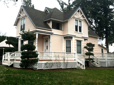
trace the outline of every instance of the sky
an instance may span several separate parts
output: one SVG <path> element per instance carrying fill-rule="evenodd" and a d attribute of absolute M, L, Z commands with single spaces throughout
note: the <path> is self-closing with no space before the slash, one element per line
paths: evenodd
<path fill-rule="evenodd" d="M 10 2 L 7 7 L 3 2 L 2 1 L 2 0 L 0 2 L 0 11 L 1 9 L 0 16 L 0 35 L 13 36 L 15 37 L 16 35 L 16 26 L 15 28 L 14 23 L 16 19 L 18 13 L 21 5 L 21 3 L 22 5 L 21 0 L 17 0 L 19 1 L 15 4 L 17 5 L 14 5 L 14 2 Z M 58 0 L 32 0 L 33 5 L 34 3 L 35 9 L 37 9 L 43 11 L 44 11 L 45 7 L 49 7 L 52 8 L 56 7 L 56 8 L 60 9 L 60 7 L 57 1 Z M 114 45 L 110 47 L 110 51 L 113 52 L 114 50 Z M 99 44 L 103 43 L 104 45 L 104 40 L 103 42 L 101 41 L 99 41 Z M 67 3 L 68 0 L 61 0 Z"/>
<path fill-rule="evenodd" d="M 1 9 L 0 18 L 0 35 L 4 34 L 8 36 L 14 36 L 15 38 L 16 34 L 16 29 L 14 25 L 15 20 L 19 11 L 21 4 L 21 0 L 19 0 L 16 4 L 15 6 L 13 1 L 12 3 L 11 1 L 8 5 L 8 8 L 1 0 L 0 3 L 0 11 Z M 32 0 L 33 5 L 34 3 L 35 9 L 37 9 L 43 11 L 45 8 L 46 7 L 54 8 L 55 7 L 60 9 L 60 7 L 57 1 L 55 0 Z M 68 0 L 64 0 L 62 1 L 66 1 Z"/>

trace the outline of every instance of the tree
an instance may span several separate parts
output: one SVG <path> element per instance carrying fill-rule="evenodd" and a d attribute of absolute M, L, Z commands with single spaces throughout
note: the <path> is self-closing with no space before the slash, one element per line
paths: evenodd
<path fill-rule="evenodd" d="M 4 36 L 0 36 L 0 43 L 5 40 L 6 37 Z"/>
<path fill-rule="evenodd" d="M 93 61 L 92 57 L 91 59 L 90 56 L 94 55 L 93 56 L 95 55 L 92 53 L 94 49 L 93 47 L 95 46 L 95 45 L 91 43 L 87 43 L 85 47 L 84 48 L 89 52 L 87 52 L 84 54 L 90 57 L 89 58 L 85 60 L 89 60 L 89 67 L 90 65 L 90 61 L 92 60 Z"/>
<path fill-rule="evenodd" d="M 31 0 L 23 0 L 23 5 L 31 8 L 34 8 L 34 6 L 31 2 Z"/>
<path fill-rule="evenodd" d="M 14 52 L 18 50 L 18 39 L 14 37 L 7 37 L 6 45 L 7 44 L 10 46 L 6 48 L 5 47 L 5 52 Z M 11 44 L 13 47 L 10 47 Z"/>
<path fill-rule="evenodd" d="M 78 7 L 79 6 L 81 7 L 83 11 L 91 25 L 90 27 L 97 35 L 98 33 L 98 35 L 101 39 L 105 39 L 106 41 L 105 43 L 107 50 L 108 48 L 107 52 L 109 52 L 109 44 L 110 44 L 114 43 L 114 37 L 113 39 L 114 33 L 114 28 L 113 30 L 114 26 L 114 0 L 75 0 L 71 3 L 73 4 L 70 4 L 71 9 L 74 9 Z M 65 9 L 68 7 L 64 8 L 63 8 L 64 13 L 65 12 L 64 9 Z M 109 7 L 112 6 L 113 6 L 113 8 Z M 68 10 L 70 9 L 66 9 Z"/>
<path fill-rule="evenodd" d="M 0 49 L 0 62 L 2 60 L 3 50 L 4 49 Z M 0 35 L 0 43 L 5 40 L 6 37 L 2 35 L 1 37 Z"/>
<path fill-rule="evenodd" d="M 28 41 L 28 44 L 22 45 L 21 50 L 24 51 L 20 54 L 22 54 L 21 58 L 21 62 L 20 66 L 23 68 L 27 68 L 31 67 L 38 62 L 38 57 L 37 59 L 38 54 L 37 54 L 35 50 L 34 52 L 35 48 L 35 45 L 34 47 L 33 43 L 35 39 L 35 35 L 29 32 L 23 32 L 23 34 L 21 34 L 21 36 L 24 41 Z"/>
<path fill-rule="evenodd" d="M 31 0 L 22 0 L 23 5 L 29 7 L 34 8 L 34 6 L 31 2 Z M 4 3 L 8 8 L 8 4 L 12 1 L 15 3 L 19 1 L 17 0 L 0 0 L 0 1 L 4 2 Z"/>

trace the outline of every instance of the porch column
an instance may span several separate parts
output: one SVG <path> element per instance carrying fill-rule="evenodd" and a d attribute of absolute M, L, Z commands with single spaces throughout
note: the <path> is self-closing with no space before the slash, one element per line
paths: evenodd
<path fill-rule="evenodd" d="M 52 52 L 52 35 L 50 35 L 50 52 Z"/>
<path fill-rule="evenodd" d="M 74 36 L 73 38 L 73 54 L 74 52 Z"/>
<path fill-rule="evenodd" d="M 64 51 L 64 36 L 63 38 L 63 53 Z"/>
<path fill-rule="evenodd" d="M 18 37 L 18 50 L 20 53 L 21 49 L 21 39 L 22 38 Z"/>
<path fill-rule="evenodd" d="M 36 33 L 36 51 L 38 51 L 38 33 Z"/>

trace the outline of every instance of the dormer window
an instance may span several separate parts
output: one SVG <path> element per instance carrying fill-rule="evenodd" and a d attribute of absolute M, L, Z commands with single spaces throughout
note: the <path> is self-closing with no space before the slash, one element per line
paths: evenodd
<path fill-rule="evenodd" d="M 22 18 L 21 20 L 21 24 L 20 31 L 24 31 L 25 29 L 25 18 Z"/>
<path fill-rule="evenodd" d="M 54 22 L 53 20 L 52 25 L 52 27 L 53 29 L 62 30 L 62 24 L 58 22 Z"/>
<path fill-rule="evenodd" d="M 81 34 L 82 30 L 82 21 L 78 20 L 75 20 L 75 30 L 76 32 L 80 32 Z"/>

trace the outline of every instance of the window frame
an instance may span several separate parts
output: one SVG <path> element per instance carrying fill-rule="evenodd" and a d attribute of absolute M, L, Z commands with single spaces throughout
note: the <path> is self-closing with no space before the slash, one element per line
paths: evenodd
<path fill-rule="evenodd" d="M 26 18 L 24 17 L 20 19 L 20 32 L 25 31 L 25 28 Z M 22 26 L 24 27 L 23 31 L 21 27 Z"/>
<path fill-rule="evenodd" d="M 105 53 L 104 52 L 104 49 L 102 47 L 101 49 L 101 54 Z"/>
<path fill-rule="evenodd" d="M 65 42 L 65 52 L 68 54 L 71 54 L 72 52 L 72 40 L 70 39 L 66 39 Z M 71 52 L 66 52 L 67 51 L 66 48 L 67 50 L 66 43 L 67 40 L 70 40 L 71 44 L 70 43 L 70 48 Z"/>
<path fill-rule="evenodd" d="M 76 40 L 76 52 L 78 54 L 82 54 L 82 40 Z M 77 45 L 77 41 L 80 41 L 81 43 L 81 53 L 79 53 L 77 52 L 78 50 Z"/>
<path fill-rule="evenodd" d="M 52 21 L 52 29 L 63 31 L 63 23 L 59 22 Z M 53 22 L 55 24 L 56 22 L 56 28 L 53 27 Z M 59 29 L 55 29 L 57 28 L 57 24 L 59 24 Z"/>
<path fill-rule="evenodd" d="M 82 33 L 82 20 L 76 19 L 75 20 L 75 32 Z M 78 31 L 76 31 L 76 21 L 78 21 L 77 25 L 78 23 L 77 28 Z M 81 32 L 78 30 L 80 30 L 79 22 L 80 23 L 81 21 Z"/>

